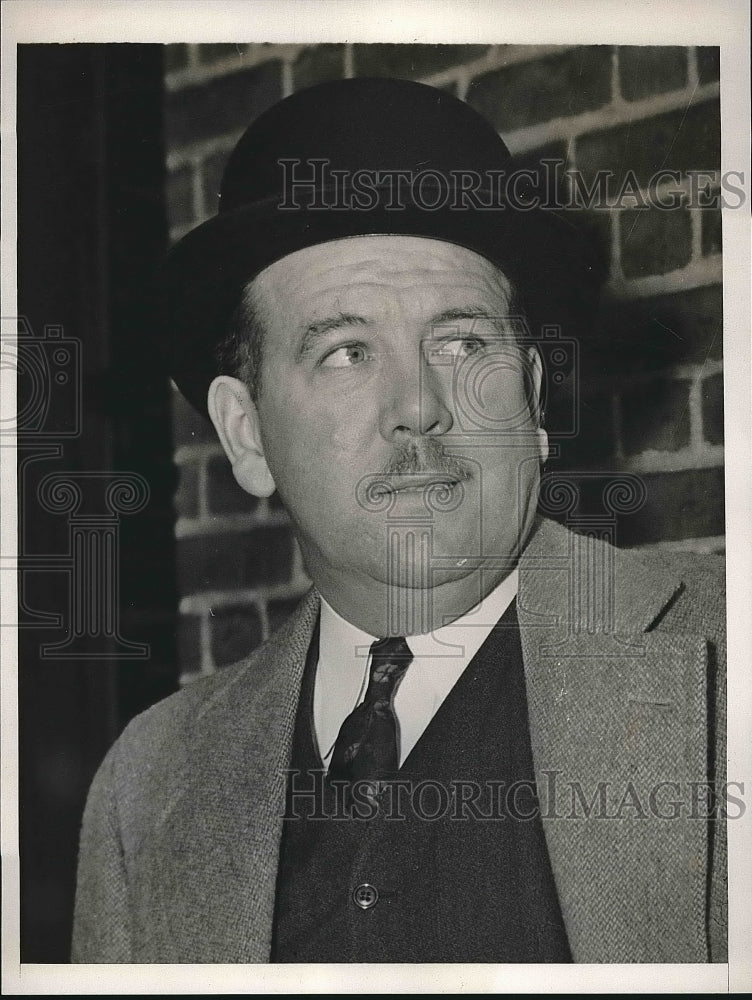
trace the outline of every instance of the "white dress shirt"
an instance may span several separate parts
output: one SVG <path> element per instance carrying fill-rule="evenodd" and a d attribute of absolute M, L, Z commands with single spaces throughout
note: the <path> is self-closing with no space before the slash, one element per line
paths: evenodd
<path fill-rule="evenodd" d="M 517 595 L 518 575 L 516 568 L 478 604 L 456 620 L 429 633 L 405 637 L 414 658 L 395 692 L 393 706 L 397 721 L 401 766 L 438 709 L 490 632 Z M 322 597 L 320 617 L 319 653 L 314 691 L 314 723 L 319 751 L 323 762 L 328 765 L 342 722 L 364 698 L 369 676 L 370 647 L 377 637 L 372 636 L 346 621 Z"/>

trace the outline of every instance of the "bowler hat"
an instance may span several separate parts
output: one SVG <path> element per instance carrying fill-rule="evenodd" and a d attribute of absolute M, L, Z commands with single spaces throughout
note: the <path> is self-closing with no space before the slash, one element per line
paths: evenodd
<path fill-rule="evenodd" d="M 160 281 L 163 330 L 170 374 L 187 399 L 205 415 L 208 384 L 221 370 L 217 352 L 247 282 L 276 260 L 305 247 L 347 237 L 374 234 L 410 235 L 440 239 L 473 250 L 498 265 L 516 286 L 533 334 L 540 324 L 560 325 L 569 333 L 579 333 L 599 278 L 587 242 L 564 211 L 540 206 L 534 183 L 510 185 L 518 165 L 491 124 L 471 107 L 443 90 L 405 80 L 365 78 L 328 82 L 293 94 L 267 110 L 250 125 L 230 156 L 222 180 L 217 214 L 182 238 L 168 254 Z"/>

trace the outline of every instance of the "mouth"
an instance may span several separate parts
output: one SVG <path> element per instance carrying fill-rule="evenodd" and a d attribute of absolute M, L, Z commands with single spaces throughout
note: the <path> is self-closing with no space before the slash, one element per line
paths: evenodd
<path fill-rule="evenodd" d="M 383 483 L 379 483 L 378 492 L 383 495 L 388 494 L 421 494 L 433 487 L 440 487 L 451 489 L 464 479 L 469 478 L 445 473 L 422 473 L 420 474 L 407 474 L 387 477 Z"/>

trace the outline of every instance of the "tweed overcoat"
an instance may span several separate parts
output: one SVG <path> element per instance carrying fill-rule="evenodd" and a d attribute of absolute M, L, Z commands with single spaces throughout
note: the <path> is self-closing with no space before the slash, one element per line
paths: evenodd
<path fill-rule="evenodd" d="M 520 562 L 518 605 L 534 763 L 546 841 L 573 958 L 577 962 L 697 962 L 726 960 L 726 846 L 724 822 L 712 816 L 703 791 L 710 782 L 722 795 L 725 763 L 725 611 L 723 562 L 719 558 L 623 551 L 541 520 Z M 135 718 L 107 755 L 92 784 L 82 826 L 73 941 L 73 961 L 150 963 L 267 962 L 270 954 L 276 875 L 284 809 L 285 778 L 304 663 L 318 614 L 319 596 L 311 590 L 289 621 L 247 660 L 194 683 Z"/>

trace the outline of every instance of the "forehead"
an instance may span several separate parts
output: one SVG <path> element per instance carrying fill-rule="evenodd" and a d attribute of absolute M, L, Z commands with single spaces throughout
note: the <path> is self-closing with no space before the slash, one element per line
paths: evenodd
<path fill-rule="evenodd" d="M 304 314 L 313 313 L 320 307 L 335 305 L 342 310 L 371 305 L 376 308 L 388 305 L 417 309 L 445 303 L 449 299 L 501 308 L 510 303 L 512 295 L 511 283 L 494 264 L 473 251 L 447 242 L 419 237 L 374 235 L 342 239 L 306 248 L 289 255 L 266 268 L 254 281 L 252 286 L 259 302 L 267 309 Z"/>

